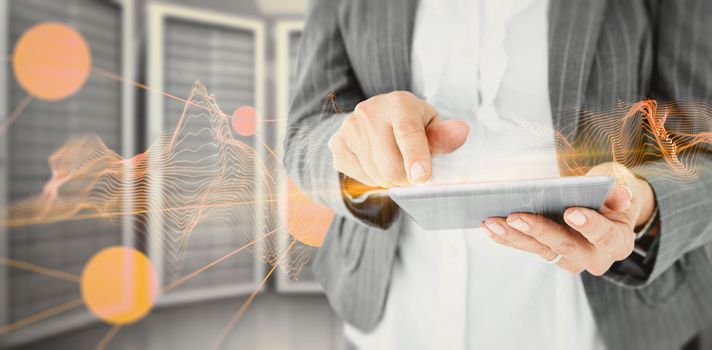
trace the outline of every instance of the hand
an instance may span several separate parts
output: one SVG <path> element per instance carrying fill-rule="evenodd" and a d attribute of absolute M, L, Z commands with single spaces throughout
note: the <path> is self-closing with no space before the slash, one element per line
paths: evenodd
<path fill-rule="evenodd" d="M 506 218 L 488 218 L 480 225 L 493 240 L 503 245 L 533 253 L 550 262 L 559 255 L 563 257 L 556 265 L 573 273 L 586 271 L 598 277 L 608 271 L 614 262 L 626 259 L 633 252 L 635 237 L 634 228 L 647 222 L 654 213 L 655 201 L 653 191 L 647 182 L 638 178 L 622 165 L 615 163 L 603 163 L 590 170 L 587 175 L 601 175 L 616 176 L 617 183 L 608 196 L 602 209 L 598 211 L 585 208 L 568 208 L 564 214 L 565 227 L 541 216 L 523 213 L 512 214 Z"/>
<path fill-rule="evenodd" d="M 394 92 L 376 96 L 358 104 L 353 113 L 346 118 L 340 128 L 328 141 L 336 170 L 369 186 L 387 188 L 395 186 L 422 183 L 430 179 L 432 166 L 431 161 L 433 155 L 450 153 L 460 147 L 465 141 L 469 132 L 467 123 L 457 120 L 442 120 L 430 105 L 408 92 Z"/>

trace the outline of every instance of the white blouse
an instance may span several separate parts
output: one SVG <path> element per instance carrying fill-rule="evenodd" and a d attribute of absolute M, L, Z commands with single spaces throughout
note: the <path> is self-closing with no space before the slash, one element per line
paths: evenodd
<path fill-rule="evenodd" d="M 444 118 L 456 118 L 468 121 L 471 132 L 465 145 L 452 154 L 436 158 L 433 164 L 433 182 L 452 182 L 555 177 L 559 177 L 548 90 L 548 0 L 420 0 L 414 35 L 412 58 L 413 92 L 434 106 Z M 365 334 L 347 325 L 344 334 L 361 349 L 603 349 L 580 277 L 547 264 L 537 256 L 498 245 L 489 239 L 480 229 L 427 231 L 411 220 L 406 220 L 383 319 L 375 331 Z"/>

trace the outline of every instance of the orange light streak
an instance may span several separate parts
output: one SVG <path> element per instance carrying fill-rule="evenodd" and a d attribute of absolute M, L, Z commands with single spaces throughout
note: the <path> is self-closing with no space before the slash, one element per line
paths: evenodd
<path fill-rule="evenodd" d="M 79 298 L 35 314 L 21 320 L 12 323 L 5 326 L 0 327 L 0 334 L 4 334 L 21 328 L 53 316 L 61 313 L 78 307 L 84 304 L 81 298 Z"/>
<path fill-rule="evenodd" d="M 98 350 L 102 350 L 106 348 L 106 347 L 109 343 L 117 334 L 120 330 L 122 326 L 113 326 L 105 335 L 97 345 L 95 349 Z"/>
<path fill-rule="evenodd" d="M 150 92 L 157 93 L 163 96 L 185 104 L 194 107 L 205 109 L 206 111 L 218 113 L 227 118 L 229 118 L 229 116 L 223 112 L 218 110 L 213 110 L 202 105 L 193 103 L 192 101 L 174 95 L 167 92 L 156 89 L 142 83 L 140 83 L 124 77 L 120 75 L 104 69 L 96 67 L 93 67 L 93 72 L 100 76 L 116 81 L 130 84 L 134 86 Z"/>
<path fill-rule="evenodd" d="M 286 256 L 297 241 L 293 240 L 282 256 L 279 258 L 245 302 L 243 303 L 234 316 L 229 322 L 218 337 L 214 345 L 213 349 L 220 349 L 229 334 L 247 310 L 256 297 L 257 294 L 281 262 L 282 259 Z"/>
<path fill-rule="evenodd" d="M 80 282 L 80 276 L 75 275 L 37 265 L 16 260 L 3 257 L 0 257 L 0 264 L 6 265 L 12 267 L 36 273 L 43 275 L 60 279 L 67 281 L 78 283 Z"/>
<path fill-rule="evenodd" d="M 234 255 L 253 245 L 259 241 L 263 239 L 268 237 L 276 232 L 282 228 L 277 228 L 246 244 L 219 258 L 204 266 L 181 278 L 172 282 L 168 285 L 164 286 L 162 292 L 165 293 L 175 288 L 191 279 L 195 277 L 199 274 L 209 269 Z"/>
<path fill-rule="evenodd" d="M 24 97 L 15 109 L 7 118 L 3 120 L 2 124 L 0 124 L 0 133 L 6 132 L 9 128 L 24 110 L 29 106 L 33 99 L 31 95 L 26 95 L 28 96 Z"/>

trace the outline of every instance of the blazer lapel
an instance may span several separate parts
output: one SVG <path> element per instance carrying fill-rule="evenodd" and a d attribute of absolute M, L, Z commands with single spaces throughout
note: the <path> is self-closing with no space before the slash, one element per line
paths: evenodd
<path fill-rule="evenodd" d="M 550 0 L 549 17 L 549 87 L 554 129 L 567 135 L 575 136 L 579 117 L 578 113 L 584 101 L 585 91 L 604 14 L 608 0 Z M 409 90 L 411 86 L 411 52 L 413 33 L 418 0 L 362 0 L 371 2 L 371 6 L 378 6 L 379 10 L 373 12 L 377 18 L 375 23 L 385 23 L 386 33 L 372 33 L 386 38 L 384 50 L 380 56 L 379 64 L 382 72 L 392 72 L 390 82 L 396 90 Z M 374 30 L 376 26 L 364 24 L 365 30 Z"/>
<path fill-rule="evenodd" d="M 585 91 L 607 1 L 603 0 L 550 0 L 549 17 L 549 86 L 554 128 L 568 136 L 574 136 L 578 125 L 578 114 L 573 112 L 580 110 L 584 101 Z M 413 34 L 418 0 L 359 0 L 351 2 L 359 14 L 352 19 L 358 22 L 355 31 L 373 39 L 361 42 L 370 42 L 373 46 L 375 60 L 369 63 L 380 76 L 376 80 L 380 82 L 377 91 L 411 90 L 411 53 Z"/>
<path fill-rule="evenodd" d="M 551 0 L 549 11 L 549 87 L 554 129 L 569 137 L 575 137 L 579 118 L 578 112 L 583 104 L 592 61 L 607 1 L 603 0 L 590 1 L 586 0 Z"/>
<path fill-rule="evenodd" d="M 411 52 L 416 13 L 418 2 L 417 0 L 378 0 L 376 1 L 386 7 L 382 13 L 386 17 L 387 29 L 386 37 L 389 38 L 388 47 L 389 56 L 387 62 L 389 69 L 395 72 L 392 83 L 396 88 L 396 90 L 411 90 Z"/>
<path fill-rule="evenodd" d="M 352 56 L 353 64 L 359 68 L 360 78 L 366 95 L 373 95 L 398 90 L 411 90 L 411 54 L 412 40 L 417 4 L 417 0 L 352 0 L 344 3 L 348 10 L 344 12 L 347 17 L 344 21 L 349 28 L 349 36 L 353 35 L 351 48 L 359 53 Z"/>

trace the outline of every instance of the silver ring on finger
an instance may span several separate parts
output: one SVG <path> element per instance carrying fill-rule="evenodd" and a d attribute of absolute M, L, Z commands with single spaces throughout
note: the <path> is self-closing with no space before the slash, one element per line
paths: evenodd
<path fill-rule="evenodd" d="M 555 265 L 559 263 L 563 258 L 563 256 L 561 255 L 557 255 L 556 257 L 551 260 L 548 260 L 547 263 L 553 265 Z"/>

